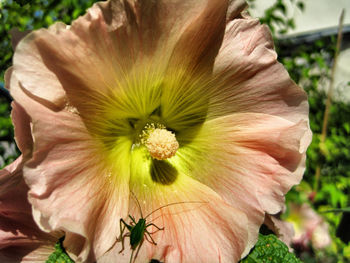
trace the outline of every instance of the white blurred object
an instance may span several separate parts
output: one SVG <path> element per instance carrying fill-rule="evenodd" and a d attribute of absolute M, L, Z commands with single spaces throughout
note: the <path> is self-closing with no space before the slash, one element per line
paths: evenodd
<path fill-rule="evenodd" d="M 4 166 L 5 165 L 5 161 L 8 157 L 12 156 L 16 156 L 16 147 L 15 143 L 6 141 L 0 141 L 0 148 L 2 148 L 4 152 L 3 153 L 1 157 L 0 155 L 0 167 Z"/>
<path fill-rule="evenodd" d="M 318 31 L 324 29 L 338 26 L 338 20 L 342 9 L 345 8 L 346 14 L 350 14 L 350 0 L 336 0 L 332 1 L 328 0 L 304 0 L 305 8 L 303 12 L 294 5 L 290 0 L 285 0 L 285 3 L 288 10 L 288 18 L 294 18 L 295 24 L 295 29 L 289 31 L 287 35 L 293 35 L 313 31 Z M 253 3 L 255 7 L 250 10 L 252 16 L 257 17 L 261 17 L 264 15 L 264 11 L 275 3 L 275 0 L 257 0 Z M 344 26 L 350 25 L 350 15 L 345 15 Z"/>
<path fill-rule="evenodd" d="M 340 52 L 339 54 L 337 66 L 337 70 L 335 73 L 334 82 L 335 86 L 335 90 L 334 99 L 349 103 L 350 101 L 350 85 L 347 84 L 350 82 L 350 48 L 349 48 Z M 350 11 L 349 13 L 348 17 L 349 15 L 350 17 Z"/>
<path fill-rule="evenodd" d="M 331 238 L 329 234 L 329 227 L 327 223 L 325 222 L 321 222 L 314 230 L 312 236 L 311 242 L 314 248 L 319 249 L 325 248 L 331 244 Z"/>
<path fill-rule="evenodd" d="M 343 32 L 349 32 L 350 24 L 350 0 L 335 0 L 330 3 L 330 0 L 304 0 L 305 9 L 302 11 L 295 6 L 297 5 L 290 0 L 284 0 L 287 10 L 287 18 L 293 18 L 295 23 L 295 29 L 290 29 L 287 34 L 279 37 L 283 38 L 298 37 L 301 35 L 306 36 L 312 36 L 316 39 L 322 36 L 331 34 L 332 31 L 335 36 L 338 29 L 340 15 L 343 8 L 345 11 L 345 15 L 344 19 Z M 341 101 L 346 103 L 350 103 L 350 87 L 348 84 L 350 81 L 350 47 L 349 38 L 343 40 L 342 45 L 344 49 L 339 52 L 337 67 L 334 78 L 334 89 L 332 99 L 336 101 Z M 275 3 L 275 0 L 254 0 L 254 7 L 250 9 L 251 16 L 260 17 L 264 16 L 264 11 L 270 7 Z M 320 80 L 319 89 L 327 91 L 330 85 L 329 80 L 330 79 L 324 78 Z"/>

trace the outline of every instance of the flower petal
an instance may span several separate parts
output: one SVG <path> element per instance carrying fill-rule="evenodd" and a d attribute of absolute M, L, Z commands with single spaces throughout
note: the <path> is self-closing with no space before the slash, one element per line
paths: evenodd
<path fill-rule="evenodd" d="M 232 20 L 241 16 L 241 14 L 248 6 L 247 2 L 244 0 L 229 0 L 229 3 L 227 15 L 227 22 L 231 21 Z"/>
<path fill-rule="evenodd" d="M 35 223 L 32 216 L 31 208 L 28 202 L 27 197 L 28 188 L 22 177 L 23 159 L 21 155 L 15 162 L 0 171 L 0 223 L 1 227 L 0 232 L 0 261 L 9 263 L 14 262 L 44 262 L 54 250 L 54 245 L 58 238 L 58 233 L 54 234 L 48 234 L 41 231 Z"/>
<path fill-rule="evenodd" d="M 184 163 L 185 170 L 192 171 L 193 177 L 210 187 L 235 208 L 245 212 L 249 220 L 249 242 L 248 249 L 256 242 L 259 227 L 263 223 L 265 212 L 272 214 L 279 212 L 282 208 L 284 200 L 284 195 L 292 186 L 300 181 L 304 171 L 305 152 L 311 137 L 307 121 L 295 124 L 282 118 L 265 114 L 249 113 L 238 113 L 208 121 L 204 124 L 201 131 L 193 141 L 178 151 L 179 162 Z"/>
<path fill-rule="evenodd" d="M 13 58 L 13 68 L 18 74 L 18 79 L 23 83 L 23 87 L 39 100 L 40 100 L 53 108 L 62 107 L 65 105 L 65 93 L 60 84 L 56 75 L 47 69 L 40 55 L 40 49 L 30 41 L 36 35 L 35 31 L 30 33 L 19 42 L 16 47 L 16 51 Z M 58 30 L 64 26 L 61 24 L 56 24 L 50 31 Z"/>
<path fill-rule="evenodd" d="M 14 67 L 21 85 L 34 96 L 46 103 L 53 109 L 59 109 L 65 106 L 65 92 L 67 92 L 70 101 L 82 114 L 84 110 L 79 108 L 86 102 L 93 104 L 94 98 L 99 97 L 101 92 L 108 93 L 112 89 L 120 89 L 123 85 L 123 80 L 130 70 L 137 65 L 142 65 L 142 68 L 163 67 L 167 65 L 170 56 L 177 61 L 174 65 L 191 55 L 197 66 L 202 59 L 207 58 L 213 60 L 217 52 L 224 31 L 227 1 L 223 0 L 213 1 L 203 0 L 179 1 L 110 1 L 98 3 L 88 10 L 86 15 L 79 18 L 69 27 L 61 23 L 56 23 L 48 29 L 37 30 L 29 34 L 17 45 L 14 57 Z M 189 40 L 194 42 L 187 46 Z M 179 56 L 178 52 L 185 53 Z M 212 36 L 207 32 L 213 32 Z"/>
<path fill-rule="evenodd" d="M 211 189 L 183 174 L 179 174 L 177 179 L 172 185 L 164 185 L 151 181 L 146 165 L 137 167 L 132 171 L 144 178 L 143 186 L 136 182 L 132 183 L 135 199 L 131 199 L 129 213 L 137 222 L 140 217 L 140 211 L 137 202 L 139 202 L 141 210 L 147 224 L 152 223 L 159 227 L 164 227 L 164 230 L 157 230 L 154 226 L 146 229 L 150 232 L 157 231 L 150 235 L 158 245 L 153 244 L 145 239 L 140 246 L 140 251 L 135 250 L 136 262 L 147 262 L 151 259 L 157 259 L 163 262 L 237 262 L 241 257 L 247 241 L 247 218 L 243 213 L 227 204 Z M 126 262 L 130 260 L 131 253 L 129 238 L 125 238 L 125 249 L 120 255 L 121 242 L 117 242 L 114 248 L 98 261 L 100 262 L 114 262 L 117 257 L 119 262 Z M 148 216 L 152 211 L 156 212 Z"/>
<path fill-rule="evenodd" d="M 31 32 L 31 30 L 19 31 L 18 28 L 15 27 L 10 30 L 11 40 L 12 49 L 15 50 L 18 44 L 25 36 Z"/>
<path fill-rule="evenodd" d="M 282 220 L 278 217 L 276 215 L 272 215 L 266 214 L 264 224 L 272 231 L 277 235 L 279 239 L 283 242 L 290 248 L 294 234 L 294 229 L 292 224 L 286 221 Z"/>
<path fill-rule="evenodd" d="M 22 107 L 21 105 L 14 101 L 13 101 L 11 105 L 12 106 L 11 117 L 12 121 L 14 125 L 15 137 L 16 143 L 21 152 L 22 152 L 24 159 L 29 159 L 32 152 L 33 144 L 33 139 L 31 133 L 31 123 L 30 118 Z"/>
<path fill-rule="evenodd" d="M 265 25 L 260 25 L 259 20 L 249 19 L 237 19 L 228 23 L 222 45 L 215 62 L 214 72 L 218 84 L 213 92 L 209 116 L 212 118 L 238 112 L 249 112 L 264 113 L 279 116 L 296 123 L 303 119 L 307 119 L 308 113 L 308 106 L 306 93 L 291 80 L 287 72 L 277 60 L 277 55 L 273 48 L 273 43 L 271 35 L 268 29 Z"/>
<path fill-rule="evenodd" d="M 198 72 L 211 72 L 213 64 L 221 43 L 225 29 L 227 8 L 229 3 L 225 0 L 217 0 L 215 1 L 196 1 L 196 5 L 200 12 L 198 15 L 192 15 L 194 18 L 192 22 L 187 26 L 185 31 L 184 31 L 174 47 L 169 63 L 169 70 L 172 71 L 177 68 L 183 68 L 186 73 L 191 75 Z"/>
<path fill-rule="evenodd" d="M 115 219 L 125 215 L 127 208 L 123 201 L 128 195 L 128 165 L 120 165 L 121 161 L 115 160 L 114 164 L 116 168 L 112 166 L 107 169 L 106 156 L 101 149 L 99 142 L 88 133 L 79 115 L 70 108 L 55 112 L 28 96 L 17 84 L 16 74 L 12 74 L 11 83 L 11 91 L 18 104 L 24 107 L 32 122 L 32 132 L 34 147 L 31 157 L 25 164 L 23 171 L 24 178 L 29 187 L 29 200 L 33 207 L 34 218 L 40 228 L 46 231 L 64 230 L 80 236 L 85 242 L 81 247 L 82 251 L 77 252 L 81 261 L 91 258 L 90 249 L 92 249 L 97 257 L 108 249 L 112 244 L 119 231 L 118 223 Z M 74 248 L 67 247 L 68 251 L 78 251 Z M 71 244 L 68 239 L 64 244 Z"/>

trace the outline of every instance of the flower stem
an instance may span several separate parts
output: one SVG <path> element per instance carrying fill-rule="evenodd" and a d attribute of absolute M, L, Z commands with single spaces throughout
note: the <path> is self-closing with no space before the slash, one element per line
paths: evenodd
<path fill-rule="evenodd" d="M 329 112 L 332 102 L 332 96 L 334 88 L 334 81 L 337 64 L 338 57 L 340 48 L 341 46 L 342 38 L 343 34 L 342 34 L 344 18 L 345 9 L 342 9 L 342 11 L 339 20 L 338 33 L 336 47 L 335 51 L 334 60 L 332 67 L 330 83 L 330 86 L 328 91 L 326 105 L 324 114 L 322 130 L 320 142 L 320 145 L 324 144 L 327 134 L 327 129 L 329 117 Z M 315 175 L 315 179 L 314 190 L 317 194 L 318 187 L 319 189 L 319 184 L 321 172 L 321 167 L 319 163 L 316 168 Z"/>

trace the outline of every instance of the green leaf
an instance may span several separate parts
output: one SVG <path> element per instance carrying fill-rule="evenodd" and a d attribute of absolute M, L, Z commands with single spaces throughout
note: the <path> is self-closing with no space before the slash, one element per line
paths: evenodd
<path fill-rule="evenodd" d="M 65 250 L 62 244 L 64 238 L 62 238 L 56 243 L 55 247 L 55 251 L 51 254 L 46 262 L 47 263 L 74 263 L 74 261 L 67 255 Z"/>
<path fill-rule="evenodd" d="M 274 235 L 270 234 L 271 235 L 263 235 L 259 234 L 259 239 L 255 246 L 248 256 L 241 261 L 241 263 L 282 263 L 280 262 L 289 263 L 302 263 L 294 254 L 289 252 L 288 247 L 282 242 Z"/>

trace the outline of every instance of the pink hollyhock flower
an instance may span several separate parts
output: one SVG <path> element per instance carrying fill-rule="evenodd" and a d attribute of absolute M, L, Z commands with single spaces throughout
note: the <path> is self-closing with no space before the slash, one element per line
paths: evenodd
<path fill-rule="evenodd" d="M 29 188 L 28 199 L 32 206 L 34 219 L 43 232 L 62 231 L 66 233 L 65 248 L 81 262 L 128 262 L 133 252 L 126 240 L 125 249 L 119 254 L 123 242 L 115 242 L 120 235 L 120 219 L 127 220 L 129 215 L 138 220 L 140 213 L 137 203 L 129 194 L 134 192 L 144 216 L 167 204 L 181 202 L 158 210 L 146 219 L 164 229 L 151 234 L 157 245 L 145 239 L 134 254 L 135 262 L 146 262 L 153 258 L 166 262 L 236 262 L 248 253 L 257 240 L 258 232 L 266 214 L 276 214 L 282 209 L 286 192 L 301 180 L 304 171 L 305 153 L 311 137 L 308 121 L 308 107 L 306 95 L 289 77 L 282 65 L 277 62 L 270 34 L 267 27 L 242 13 L 246 5 L 243 0 L 225 1 L 192 0 L 156 1 L 123 1 L 111 0 L 96 4 L 69 26 L 57 22 L 48 29 L 34 31 L 22 39 L 16 48 L 12 67 L 5 76 L 6 83 L 17 104 L 23 108 L 30 122 L 24 130 L 16 128 L 16 136 L 32 142 L 20 148 L 25 157 L 20 165 L 25 181 Z M 151 226 L 148 231 L 157 230 Z"/>
<path fill-rule="evenodd" d="M 309 204 L 301 204 L 303 205 L 295 204 L 290 204 L 290 213 L 287 221 L 293 224 L 295 230 L 295 234 L 292 241 L 293 245 L 304 250 L 307 249 L 310 244 L 317 249 L 323 249 L 331 244 L 331 238 L 329 232 L 329 227 L 322 217 L 315 212 L 310 206 Z"/>

